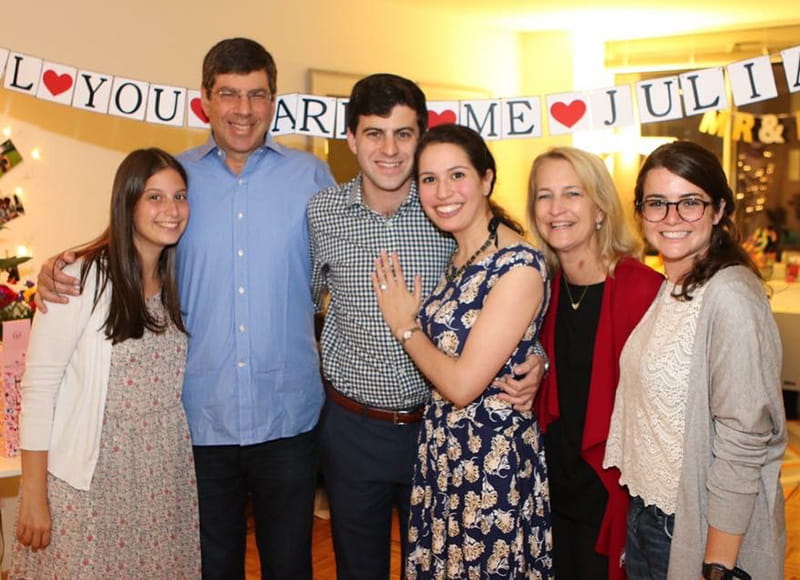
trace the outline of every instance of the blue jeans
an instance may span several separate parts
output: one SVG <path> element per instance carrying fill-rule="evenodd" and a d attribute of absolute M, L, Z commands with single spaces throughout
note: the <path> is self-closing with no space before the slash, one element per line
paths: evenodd
<path fill-rule="evenodd" d="M 244 580 L 244 564 L 246 540 L 246 506 L 248 495 L 251 499 L 262 578 L 273 580 L 311 580 L 311 534 L 313 518 L 313 502 L 316 485 L 318 457 L 318 434 L 316 429 L 296 436 L 253 445 L 197 446 L 193 447 L 197 478 L 201 536 L 202 571 L 204 580 Z"/>
<path fill-rule="evenodd" d="M 666 579 L 667 575 L 672 537 L 674 529 L 674 515 L 668 515 L 655 506 L 645 506 L 641 498 L 637 496 L 632 498 L 628 512 L 627 527 L 627 535 L 625 553 L 625 564 L 628 580 L 659 580 Z"/>

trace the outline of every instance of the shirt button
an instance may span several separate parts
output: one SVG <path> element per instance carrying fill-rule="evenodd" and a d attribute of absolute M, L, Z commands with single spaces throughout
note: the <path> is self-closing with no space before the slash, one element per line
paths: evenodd
<path fill-rule="evenodd" d="M 239 257 L 243 257 L 245 252 L 244 251 L 243 249 L 239 249 L 237 252 L 237 254 Z"/>
<path fill-rule="evenodd" d="M 240 178 L 238 180 L 238 185 L 240 185 L 240 186 L 244 184 L 245 183 L 244 179 Z"/>
<path fill-rule="evenodd" d="M 238 362 L 238 367 L 241 368 L 245 367 L 246 365 L 246 363 L 242 361 Z"/>
<path fill-rule="evenodd" d="M 239 326 L 239 331 L 243 333 L 245 332 L 246 328 L 244 324 L 243 324 Z"/>
<path fill-rule="evenodd" d="M 244 216 L 244 213 L 242 212 L 238 212 L 237 215 L 237 219 L 242 220 Z"/>
<path fill-rule="evenodd" d="M 238 289 L 238 293 L 241 295 L 245 293 L 245 288 L 240 286 Z"/>

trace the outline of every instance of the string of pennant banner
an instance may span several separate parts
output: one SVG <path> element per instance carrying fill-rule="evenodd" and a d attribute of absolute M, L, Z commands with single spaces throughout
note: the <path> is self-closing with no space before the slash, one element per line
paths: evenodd
<path fill-rule="evenodd" d="M 428 101 L 429 126 L 453 121 L 471 127 L 490 140 L 503 139 L 538 138 L 545 135 L 543 120 L 547 121 L 547 135 L 560 135 L 578 131 L 608 129 L 703 115 L 700 130 L 716 134 L 730 108 L 725 81 L 729 81 L 733 103 L 737 107 L 778 97 L 777 82 L 768 54 L 724 66 L 691 71 L 681 74 L 599 89 L 510 98 Z M 0 72 L 4 89 L 84 110 L 151 123 L 180 127 L 208 128 L 208 120 L 202 108 L 200 90 L 155 83 L 102 73 L 57 63 L 0 47 Z M 276 96 L 276 110 L 271 129 L 273 135 L 296 134 L 317 137 L 341 139 L 346 137 L 345 113 L 348 99 L 297 93 Z M 734 115 L 735 138 L 751 141 L 755 136 L 781 142 L 786 138 L 800 141 L 800 111 L 779 115 L 754 115 L 736 111 Z M 789 92 L 800 92 L 800 46 L 780 51 Z M 794 121 L 795 134 L 784 131 L 786 120 Z"/>

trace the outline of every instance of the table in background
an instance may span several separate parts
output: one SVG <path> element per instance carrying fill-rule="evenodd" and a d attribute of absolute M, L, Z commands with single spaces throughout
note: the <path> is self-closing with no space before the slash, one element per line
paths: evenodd
<path fill-rule="evenodd" d="M 800 283 L 795 282 L 789 283 L 778 280 L 771 280 L 768 285 L 773 289 L 773 294 L 770 300 L 772 309 L 780 332 L 783 351 L 783 363 L 782 372 L 783 388 L 787 390 L 800 391 Z"/>

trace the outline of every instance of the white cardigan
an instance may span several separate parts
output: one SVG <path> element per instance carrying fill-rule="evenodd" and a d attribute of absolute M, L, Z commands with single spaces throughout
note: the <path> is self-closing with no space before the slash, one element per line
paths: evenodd
<path fill-rule="evenodd" d="M 107 316 L 110 303 L 111 288 L 110 281 L 92 313 L 96 285 L 95 266 L 88 273 L 81 297 L 71 297 L 68 304 L 48 303 L 48 313 L 34 316 L 27 358 L 26 371 L 21 384 L 22 404 L 20 423 L 21 449 L 48 452 L 48 472 L 78 489 L 89 490 L 98 457 L 111 360 L 112 342 L 106 339 L 102 327 Z M 79 277 L 81 260 L 65 268 L 66 273 Z"/>

